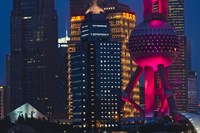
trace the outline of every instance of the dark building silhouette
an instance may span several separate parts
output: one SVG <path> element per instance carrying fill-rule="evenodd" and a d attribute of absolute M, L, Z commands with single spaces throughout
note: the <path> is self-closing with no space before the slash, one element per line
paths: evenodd
<path fill-rule="evenodd" d="M 67 50 L 68 46 L 67 42 L 62 40 L 62 38 L 58 40 L 58 46 L 56 50 L 56 83 L 58 86 L 57 90 L 58 90 L 56 94 L 55 94 L 57 98 L 56 99 L 56 105 L 60 105 L 56 107 L 57 117 L 58 118 L 62 119 L 66 118 L 67 110 L 67 78 Z"/>
<path fill-rule="evenodd" d="M 56 95 L 54 95 L 58 89 L 55 83 L 55 77 L 56 61 L 55 51 L 57 47 L 57 13 L 54 7 L 54 0 L 13 0 L 13 9 L 11 13 L 10 22 L 10 36 L 11 70 L 11 110 L 15 109 L 25 103 L 29 103 L 40 111 L 45 115 L 50 117 L 54 115 L 56 106 Z"/>

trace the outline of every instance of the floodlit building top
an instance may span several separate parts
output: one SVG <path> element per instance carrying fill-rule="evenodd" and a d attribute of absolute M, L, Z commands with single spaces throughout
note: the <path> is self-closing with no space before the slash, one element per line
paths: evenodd
<path fill-rule="evenodd" d="M 92 0 L 92 2 L 91 6 L 86 12 L 86 14 L 90 13 L 90 12 L 94 14 L 100 14 L 100 13 L 105 11 L 97 5 L 97 0 Z"/>

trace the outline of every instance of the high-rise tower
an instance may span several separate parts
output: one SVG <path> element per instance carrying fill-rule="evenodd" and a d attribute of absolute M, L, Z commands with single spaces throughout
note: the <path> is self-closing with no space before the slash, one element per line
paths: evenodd
<path fill-rule="evenodd" d="M 11 13 L 10 22 L 10 36 L 11 70 L 11 108 L 12 110 L 26 103 L 30 104 L 47 116 L 51 116 L 55 113 L 54 111 L 56 102 L 56 98 L 55 94 L 57 90 L 56 84 L 54 83 L 56 76 L 54 71 L 56 66 L 55 59 L 54 51 L 57 47 L 57 15 L 56 11 L 54 7 L 54 0 L 30 0 L 13 0 L 13 9 Z"/>
<path fill-rule="evenodd" d="M 175 61 L 169 68 L 169 82 L 170 84 L 173 88 L 175 92 L 175 97 L 178 111 L 180 111 L 184 112 L 188 111 L 187 107 L 188 103 L 188 97 L 187 99 L 188 91 L 187 79 L 188 71 L 188 61 L 187 63 L 188 58 L 189 58 L 187 53 L 188 49 L 187 42 L 185 35 L 185 25 L 184 20 L 185 22 L 184 9 L 184 0 L 168 0 L 169 9 L 168 12 L 169 13 L 168 18 L 168 23 L 170 23 L 176 30 L 180 38 L 181 44 L 180 49 L 180 53 L 176 60 Z M 155 9 L 157 9 L 157 4 L 155 4 Z"/>

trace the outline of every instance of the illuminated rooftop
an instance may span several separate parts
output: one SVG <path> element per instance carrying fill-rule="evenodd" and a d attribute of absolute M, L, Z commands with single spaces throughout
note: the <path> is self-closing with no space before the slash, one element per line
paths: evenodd
<path fill-rule="evenodd" d="M 90 13 L 90 12 L 94 14 L 100 14 L 100 13 L 105 11 L 97 5 L 97 0 L 92 0 L 92 2 L 91 6 L 86 12 L 86 14 Z"/>

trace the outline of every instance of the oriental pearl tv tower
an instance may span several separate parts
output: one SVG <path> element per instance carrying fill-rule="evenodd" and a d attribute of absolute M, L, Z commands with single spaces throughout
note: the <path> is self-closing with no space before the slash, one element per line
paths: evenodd
<path fill-rule="evenodd" d="M 155 117 L 155 100 L 158 100 L 154 97 L 159 96 L 159 105 L 158 116 L 163 117 L 161 116 L 172 115 L 176 120 L 176 107 L 172 87 L 171 89 L 168 80 L 168 69 L 169 65 L 173 63 L 179 53 L 180 45 L 179 39 L 178 35 L 175 30 L 171 25 L 167 23 L 168 11 L 168 0 L 144 0 L 144 21 L 140 24 L 132 31 L 129 41 L 128 47 L 130 51 L 132 59 L 135 61 L 138 66 L 135 72 L 132 76 L 128 84 L 126 89 L 122 95 L 122 101 L 130 103 L 146 117 Z M 139 79 L 143 70 L 144 72 L 145 91 L 144 89 L 145 108 L 144 109 L 131 99 L 130 95 Z M 155 76 L 155 72 L 159 72 L 160 82 L 160 87 L 155 89 L 154 84 Z M 158 11 L 154 12 L 153 4 L 158 1 Z"/>

